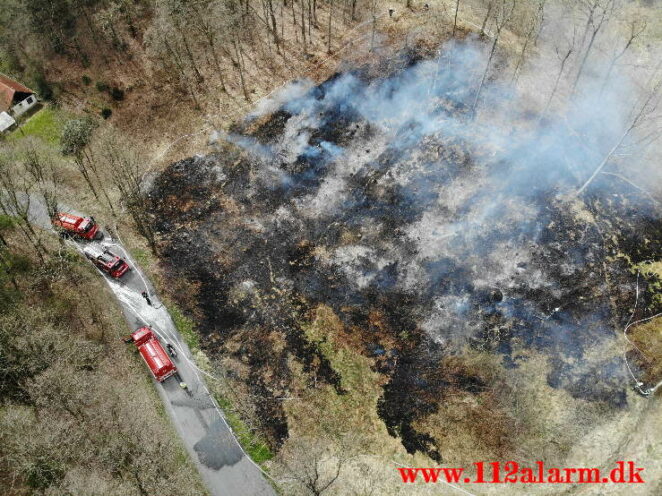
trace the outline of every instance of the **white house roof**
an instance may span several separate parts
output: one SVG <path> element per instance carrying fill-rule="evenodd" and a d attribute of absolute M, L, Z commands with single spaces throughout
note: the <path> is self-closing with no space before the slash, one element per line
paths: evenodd
<path fill-rule="evenodd" d="M 0 112 L 0 132 L 3 132 L 8 129 L 17 122 L 6 112 Z"/>

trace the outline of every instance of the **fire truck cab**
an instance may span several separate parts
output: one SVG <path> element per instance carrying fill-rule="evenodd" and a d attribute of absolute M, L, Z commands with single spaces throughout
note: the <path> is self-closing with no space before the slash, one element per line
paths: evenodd
<path fill-rule="evenodd" d="M 61 235 L 68 236 L 75 236 L 84 239 L 91 240 L 102 237 L 102 234 L 97 223 L 95 222 L 93 217 L 80 217 L 72 214 L 60 212 L 56 214 L 51 223 L 60 231 Z"/>
<path fill-rule="evenodd" d="M 162 346 L 153 330 L 145 325 L 131 334 L 131 338 L 138 349 L 142 357 L 148 366 L 154 378 L 160 382 L 177 373 L 177 369 Z"/>

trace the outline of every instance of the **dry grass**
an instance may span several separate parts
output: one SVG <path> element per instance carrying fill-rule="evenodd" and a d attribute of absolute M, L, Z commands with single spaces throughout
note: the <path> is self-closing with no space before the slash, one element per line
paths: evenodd
<path fill-rule="evenodd" d="M 311 320 L 304 328 L 308 339 L 318 344 L 321 351 L 341 377 L 341 382 L 346 394 L 339 395 L 329 384 L 320 384 L 312 388 L 308 387 L 308 376 L 297 361 L 291 359 L 289 365 L 294 377 L 291 395 L 284 403 L 290 435 L 283 449 L 283 456 L 310 437 L 330 452 L 347 459 L 345 468 L 331 494 L 381 494 L 397 494 L 400 490 L 393 459 L 414 463 L 414 458 L 407 454 L 398 439 L 389 436 L 383 421 L 377 416 L 377 402 L 382 393 L 382 385 L 384 378 L 372 370 L 373 360 L 361 355 L 348 341 L 343 325 L 331 309 L 320 305 L 313 313 Z M 277 476 L 285 474 L 278 460 L 269 465 Z M 430 463 L 424 457 L 418 456 L 418 463 Z"/>
<path fill-rule="evenodd" d="M 291 425 L 290 433 L 294 436 L 301 435 L 325 437 L 336 437 L 345 431 L 351 430 L 361 440 L 359 444 L 369 453 L 397 452 L 398 442 L 384 443 L 384 438 L 389 438 L 385 426 L 377 415 L 377 402 L 382 393 L 383 377 L 371 369 L 372 360 L 363 356 L 345 342 L 343 325 L 329 307 L 321 306 L 315 310 L 313 319 L 304 329 L 309 340 L 318 344 L 323 356 L 329 360 L 333 369 L 340 374 L 342 387 L 347 393 L 339 396 L 331 385 L 318 385 L 315 389 L 306 387 L 305 375 L 301 369 L 301 365 L 293 361 L 289 365 L 295 372 L 296 379 L 292 393 L 293 398 L 284 403 Z M 321 418 L 319 412 L 325 412 Z"/>
<path fill-rule="evenodd" d="M 662 318 L 657 318 L 650 321 L 638 325 L 629 331 L 629 336 L 640 352 L 636 354 L 636 359 L 645 371 L 644 379 L 647 384 L 655 384 L 662 380 Z"/>

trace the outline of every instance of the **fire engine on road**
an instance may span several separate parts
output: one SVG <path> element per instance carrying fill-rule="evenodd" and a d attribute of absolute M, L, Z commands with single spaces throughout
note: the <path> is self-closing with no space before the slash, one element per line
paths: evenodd
<path fill-rule="evenodd" d="M 110 251 L 106 248 L 100 249 L 94 246 L 87 246 L 83 251 L 87 258 L 91 260 L 98 268 L 107 273 L 114 278 L 119 278 L 131 269 L 129 265 L 121 258 Z"/>
<path fill-rule="evenodd" d="M 52 218 L 52 223 L 63 237 L 72 236 L 88 240 L 99 239 L 103 237 L 103 234 L 99 228 L 93 217 L 80 217 L 72 214 L 59 212 Z"/>
<path fill-rule="evenodd" d="M 162 346 L 153 330 L 150 327 L 146 326 L 140 328 L 134 332 L 126 342 L 133 342 L 136 346 L 155 379 L 161 382 L 178 372 L 176 367 Z"/>

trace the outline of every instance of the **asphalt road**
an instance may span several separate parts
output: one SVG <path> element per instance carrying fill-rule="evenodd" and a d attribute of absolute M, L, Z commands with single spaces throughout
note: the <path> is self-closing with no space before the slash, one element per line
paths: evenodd
<path fill-rule="evenodd" d="M 178 357 L 174 360 L 181 378 L 188 386 L 188 392 L 180 387 L 176 377 L 170 377 L 162 383 L 153 382 L 177 431 L 211 494 L 215 496 L 275 496 L 275 491 L 265 478 L 262 472 L 244 452 L 234 437 L 220 409 L 211 396 L 205 384 L 204 375 L 194 364 L 190 350 L 179 334 L 165 306 L 160 302 L 152 285 L 118 240 L 113 238 L 106 230 L 104 239 L 99 241 L 70 241 L 80 252 L 86 246 L 104 246 L 127 261 L 132 269 L 118 281 L 99 271 L 115 295 L 121 306 L 128 324 L 128 333 L 144 325 L 150 325 L 158 335 L 163 345 L 169 342 L 176 348 Z M 30 203 L 30 216 L 34 223 L 46 228 L 51 228 L 46 210 L 41 203 L 33 199 Z M 151 307 L 141 295 L 142 291 L 147 291 L 152 302 Z M 81 263 L 86 263 L 86 259 L 81 255 Z M 145 364 L 145 375 L 150 373 Z"/>

